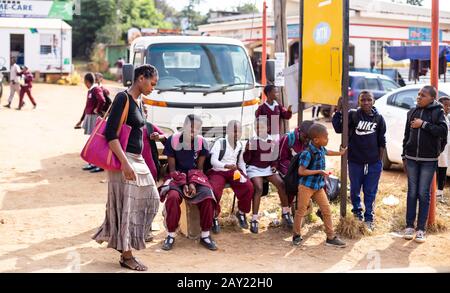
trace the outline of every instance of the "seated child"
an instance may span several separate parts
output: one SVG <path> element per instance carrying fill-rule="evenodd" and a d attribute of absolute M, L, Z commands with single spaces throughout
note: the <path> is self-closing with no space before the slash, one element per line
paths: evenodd
<path fill-rule="evenodd" d="M 260 202 L 263 191 L 263 180 L 266 179 L 277 188 L 282 208 L 282 223 L 289 228 L 292 228 L 293 223 L 287 196 L 285 192 L 285 185 L 280 175 L 276 171 L 278 156 L 278 142 L 273 140 L 273 138 L 267 132 L 267 119 L 265 116 L 261 116 L 256 119 L 255 123 L 257 136 L 249 140 L 244 153 L 244 160 L 247 164 L 247 174 L 254 186 L 253 207 L 252 206 L 253 213 L 250 225 L 250 231 L 253 233 L 258 233 L 258 214 Z"/>
<path fill-rule="evenodd" d="M 253 193 L 253 185 L 246 175 L 246 166 L 243 157 L 244 147 L 241 141 L 242 129 L 239 121 L 233 120 L 228 123 L 225 138 L 218 139 L 214 144 L 211 150 L 211 161 L 212 169 L 208 171 L 209 182 L 213 186 L 213 190 L 217 201 L 216 216 L 213 223 L 213 232 L 218 233 L 220 230 L 217 218 L 220 212 L 220 202 L 225 184 L 229 184 L 238 199 L 238 210 L 236 214 L 240 227 L 244 229 L 248 229 L 248 225 L 245 214 L 250 212 Z"/>
<path fill-rule="evenodd" d="M 170 177 L 161 189 L 160 195 L 165 202 L 165 208 L 166 214 L 165 218 L 168 235 L 165 240 L 162 247 L 163 250 L 171 250 L 175 241 L 175 232 L 178 227 L 181 214 L 180 206 L 183 200 L 198 206 L 200 214 L 201 235 L 200 244 L 211 250 L 217 250 L 216 244 L 210 236 L 216 202 L 213 192 L 206 176 L 203 172 L 203 165 L 208 154 L 207 142 L 199 133 L 202 123 L 201 119 L 196 115 L 191 114 L 186 117 L 182 132 L 170 136 L 167 140 L 163 154 L 167 155 Z"/>

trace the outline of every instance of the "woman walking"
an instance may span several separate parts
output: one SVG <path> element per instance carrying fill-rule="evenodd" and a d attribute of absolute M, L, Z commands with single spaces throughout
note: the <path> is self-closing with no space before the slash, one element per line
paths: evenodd
<path fill-rule="evenodd" d="M 143 95 L 149 95 L 157 84 L 158 76 L 156 68 L 150 65 L 143 65 L 135 69 L 133 85 L 127 90 L 118 94 L 115 99 L 106 126 L 105 135 L 110 147 L 121 163 L 121 171 L 107 171 L 108 179 L 108 195 L 105 221 L 93 237 L 98 243 L 108 242 L 108 248 L 113 248 L 122 254 L 119 262 L 122 267 L 138 271 L 145 271 L 149 268 L 132 255 L 132 249 L 139 250 L 145 248 L 145 237 L 148 233 L 159 206 L 159 195 L 152 175 L 142 156 L 143 138 L 142 127 L 146 124 L 141 103 L 139 97 Z M 127 103 L 128 103 L 128 115 L 125 123 L 132 127 L 126 150 L 122 149 L 116 133 L 119 126 L 121 117 Z"/>

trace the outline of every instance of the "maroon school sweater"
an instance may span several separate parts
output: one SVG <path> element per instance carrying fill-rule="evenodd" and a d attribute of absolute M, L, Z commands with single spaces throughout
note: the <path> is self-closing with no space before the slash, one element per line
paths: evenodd
<path fill-rule="evenodd" d="M 279 134 L 279 130 L 281 125 L 281 120 L 284 119 L 289 120 L 292 116 L 292 111 L 288 111 L 286 108 L 279 104 L 275 107 L 273 112 L 266 103 L 263 103 L 263 104 L 259 106 L 255 113 L 256 118 L 262 115 L 267 117 L 268 121 L 267 130 L 268 128 L 268 134 Z M 272 130 L 271 123 L 272 119 L 278 119 L 278 129 L 274 129 L 272 133 Z M 274 123 L 276 123 L 275 120 Z"/>
<path fill-rule="evenodd" d="M 272 140 L 264 141 L 257 138 L 251 138 L 247 144 L 243 156 L 244 160 L 247 165 L 251 165 L 260 168 L 266 168 L 270 166 L 275 168 L 279 165 L 277 164 L 278 154 L 278 142 Z"/>
<path fill-rule="evenodd" d="M 99 86 L 95 86 L 94 88 L 88 91 L 87 95 L 87 99 L 85 109 L 85 114 L 94 114 L 94 110 L 96 109 L 98 114 L 99 113 L 100 113 L 105 102 L 105 99 L 103 94 L 103 90 Z"/>

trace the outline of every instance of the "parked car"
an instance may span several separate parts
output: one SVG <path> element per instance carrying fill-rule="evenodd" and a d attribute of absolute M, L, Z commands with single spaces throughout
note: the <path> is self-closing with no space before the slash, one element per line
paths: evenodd
<path fill-rule="evenodd" d="M 351 71 L 349 74 L 349 90 L 348 94 L 349 98 L 349 108 L 356 108 L 358 105 L 358 97 L 361 91 L 366 90 L 371 91 L 376 99 L 377 99 L 388 93 L 401 87 L 398 84 L 388 76 L 379 74 L 364 72 Z M 332 114 L 330 113 L 331 107 L 329 106 L 323 106 L 321 112 L 324 117 L 328 117 Z"/>
<path fill-rule="evenodd" d="M 377 109 L 383 116 L 386 122 L 387 129 L 386 134 L 386 148 L 383 157 L 383 163 L 384 169 L 390 169 L 393 164 L 402 164 L 401 154 L 407 114 L 410 109 L 416 106 L 416 98 L 419 91 L 423 86 L 423 84 L 416 84 L 404 87 L 389 93 L 385 95 L 376 101 L 375 105 Z M 439 86 L 439 97 L 446 96 L 450 96 L 450 83 L 441 83 Z M 450 167 L 447 172 L 447 176 L 450 176 Z"/>

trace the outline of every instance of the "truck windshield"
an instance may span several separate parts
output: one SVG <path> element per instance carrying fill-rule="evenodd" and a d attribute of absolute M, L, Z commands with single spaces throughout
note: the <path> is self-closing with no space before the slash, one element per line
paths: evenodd
<path fill-rule="evenodd" d="M 233 45 L 217 44 L 157 44 L 149 46 L 148 59 L 150 64 L 154 65 L 158 69 L 159 75 L 159 81 L 156 89 L 163 91 L 167 90 L 195 92 L 208 92 L 223 88 L 226 91 L 248 89 L 254 87 L 253 73 L 245 50 L 241 47 Z"/>

